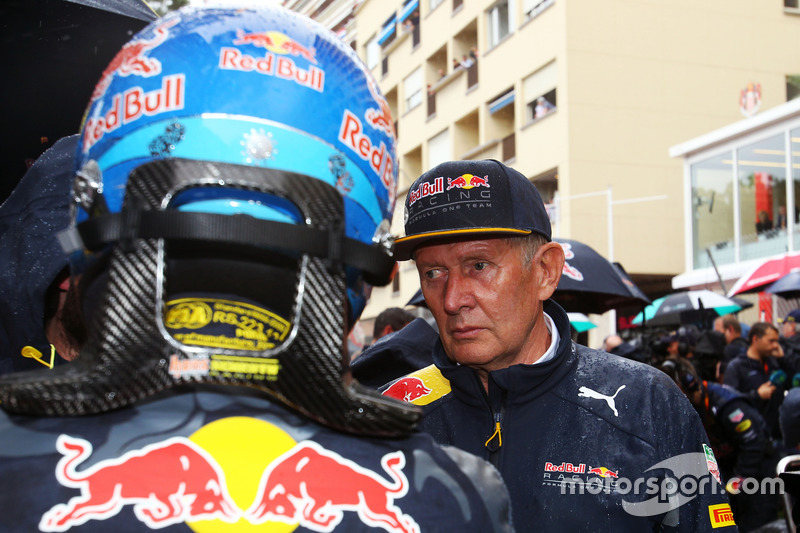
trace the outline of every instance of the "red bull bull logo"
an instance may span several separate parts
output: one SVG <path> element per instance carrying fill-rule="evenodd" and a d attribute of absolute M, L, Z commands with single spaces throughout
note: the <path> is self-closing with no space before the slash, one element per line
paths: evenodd
<path fill-rule="evenodd" d="M 158 529 L 180 523 L 199 533 L 249 531 L 257 524 L 261 530 L 286 532 L 298 526 L 321 532 L 331 531 L 347 517 L 355 517 L 368 526 L 391 533 L 421 533 L 417 522 L 394 503 L 411 489 L 403 470 L 407 462 L 402 451 L 386 453 L 380 458 L 384 474 L 370 470 L 312 441 L 296 442 L 279 427 L 262 420 L 245 417 L 232 417 L 218 420 L 202 427 L 190 437 L 173 437 L 79 469 L 89 462 L 94 449 L 89 441 L 64 435 L 59 436 L 56 447 L 63 456 L 56 466 L 56 478 L 61 485 L 81 492 L 64 503 L 58 503 L 42 516 L 39 526 L 41 531 L 64 531 L 88 522 L 114 519 L 127 505 L 142 524 L 141 529 Z M 112 532 L 115 522 L 111 520 L 107 529 Z"/>
<path fill-rule="evenodd" d="M 488 175 L 481 177 L 470 174 L 464 174 L 456 178 L 448 178 L 448 184 L 446 190 L 457 188 L 469 189 L 482 186 L 487 188 L 490 187 Z"/>
<path fill-rule="evenodd" d="M 114 75 L 126 76 L 135 75 L 143 77 L 151 77 L 161 73 L 161 63 L 157 59 L 148 57 L 146 54 L 161 45 L 169 35 L 168 29 L 178 22 L 174 20 L 160 25 L 155 28 L 155 37 L 149 40 L 145 39 L 136 39 L 125 44 L 102 73 L 101 77 L 94 90 L 91 98 L 92 102 L 103 96 L 110 84 Z"/>
<path fill-rule="evenodd" d="M 305 47 L 290 37 L 280 32 L 272 31 L 246 33 L 240 30 L 237 33 L 237 39 L 233 41 L 233 44 L 240 45 L 244 45 L 248 44 L 264 48 L 270 52 L 281 55 L 289 55 L 297 57 L 301 57 L 313 64 L 317 64 L 316 55 L 316 50 L 312 47 Z"/>
<path fill-rule="evenodd" d="M 427 387 L 421 379 L 417 377 L 406 377 L 397 381 L 385 390 L 382 395 L 391 397 L 409 403 L 416 399 L 427 395 L 431 393 L 431 389 Z"/>
<path fill-rule="evenodd" d="M 393 481 L 388 482 L 376 473 L 323 448 L 314 441 L 302 442 L 273 462 L 263 475 L 255 502 L 245 513 L 245 517 L 253 524 L 259 524 L 271 520 L 300 525 L 316 531 L 330 532 L 342 521 L 344 511 L 357 513 L 362 522 L 372 527 L 381 528 L 390 533 L 419 533 L 419 527 L 411 517 L 402 513 L 394 504 L 394 500 L 405 495 L 408 490 L 408 481 L 401 469 L 405 466 L 405 458 L 402 452 L 389 453 L 382 458 L 381 465 Z"/>
<path fill-rule="evenodd" d="M 226 522 L 236 522 L 241 513 L 227 492 L 224 473 L 207 452 L 186 438 L 176 437 L 125 454 L 119 458 L 102 461 L 79 473 L 76 467 L 92 454 L 92 445 L 87 441 L 61 434 L 57 442 L 57 450 L 65 456 L 57 464 L 56 477 L 62 485 L 79 489 L 82 493 L 65 504 L 56 505 L 42 517 L 39 528 L 43 531 L 63 531 L 91 520 L 102 520 L 115 516 L 126 505 L 133 505 L 135 516 L 150 528 L 160 528 L 194 519 L 219 519 Z"/>
<path fill-rule="evenodd" d="M 593 468 L 589 468 L 587 472 L 589 474 L 594 474 L 600 476 L 604 478 L 609 477 L 614 478 L 618 478 L 618 471 L 613 471 L 605 467 L 595 467 Z"/>

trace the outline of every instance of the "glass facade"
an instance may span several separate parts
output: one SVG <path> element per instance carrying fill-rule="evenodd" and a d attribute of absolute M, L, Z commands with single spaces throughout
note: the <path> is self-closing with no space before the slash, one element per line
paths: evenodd
<path fill-rule="evenodd" d="M 742 142 L 712 157 L 698 160 L 690 165 L 692 222 L 693 264 L 695 269 L 711 267 L 710 253 L 717 266 L 772 256 L 788 251 L 800 250 L 800 235 L 798 221 L 800 214 L 800 129 L 787 130 L 762 138 L 743 138 Z"/>
<path fill-rule="evenodd" d="M 717 264 L 735 262 L 734 230 L 734 197 L 732 168 L 729 161 L 729 154 L 708 159 L 691 166 L 694 268 L 703 268 L 711 266 L 709 255 L 709 250 Z"/>

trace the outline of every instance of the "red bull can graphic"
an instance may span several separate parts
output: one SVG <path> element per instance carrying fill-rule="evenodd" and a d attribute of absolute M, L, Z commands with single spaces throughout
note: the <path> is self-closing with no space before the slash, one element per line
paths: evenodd
<path fill-rule="evenodd" d="M 431 393 L 431 389 L 427 387 L 421 379 L 416 377 L 406 377 L 397 381 L 384 391 L 382 395 L 387 396 L 409 403 L 416 399 L 427 395 Z"/>
<path fill-rule="evenodd" d="M 39 525 L 41 531 L 63 531 L 91 520 L 104 520 L 118 514 L 125 505 L 132 505 L 136 517 L 150 528 L 161 528 L 190 520 L 207 520 L 218 519 L 230 523 L 236 522 L 242 514 L 228 493 L 224 473 L 210 454 L 187 438 L 176 437 L 129 452 L 117 458 L 102 461 L 79 473 L 77 466 L 92 455 L 92 445 L 87 441 L 62 434 L 57 441 L 57 450 L 64 455 L 56 467 L 56 477 L 62 485 L 79 489 L 82 493 L 65 504 L 58 504 L 44 514 Z"/>
<path fill-rule="evenodd" d="M 312 441 L 304 441 L 273 461 L 263 474 L 255 501 L 245 513 L 245 517 L 253 524 L 275 521 L 299 525 L 315 531 L 326 532 L 332 531 L 342 521 L 344 511 L 357 513 L 360 520 L 369 526 L 379 528 L 391 533 L 419 533 L 419 527 L 415 521 L 394 505 L 394 500 L 402 497 L 408 492 L 408 481 L 401 469 L 405 466 L 405 455 L 399 451 L 385 454 L 380 463 L 392 481 L 388 482 L 376 473 L 342 457 Z"/>
<path fill-rule="evenodd" d="M 169 35 L 168 29 L 178 22 L 173 20 L 160 25 L 155 28 L 155 37 L 151 39 L 137 39 L 125 44 L 102 73 L 91 97 L 91 102 L 103 96 L 103 95 L 111 83 L 113 75 L 118 74 L 122 76 L 136 75 L 143 77 L 151 77 L 161 73 L 161 63 L 156 59 L 148 57 L 145 54 L 161 45 Z"/>
<path fill-rule="evenodd" d="M 490 186 L 488 178 L 488 175 L 481 177 L 470 174 L 464 174 L 456 178 L 448 178 L 447 190 L 455 188 L 459 188 L 469 189 L 482 186 L 489 188 Z"/>

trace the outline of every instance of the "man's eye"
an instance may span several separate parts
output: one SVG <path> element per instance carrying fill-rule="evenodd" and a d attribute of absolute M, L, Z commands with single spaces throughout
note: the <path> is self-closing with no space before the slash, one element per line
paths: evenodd
<path fill-rule="evenodd" d="M 482 270 L 484 270 L 488 265 L 488 263 L 484 262 L 478 262 L 474 264 L 474 268 L 479 271 Z"/>
<path fill-rule="evenodd" d="M 428 270 L 424 272 L 427 279 L 436 279 L 437 276 L 438 278 L 439 272 L 438 270 Z"/>

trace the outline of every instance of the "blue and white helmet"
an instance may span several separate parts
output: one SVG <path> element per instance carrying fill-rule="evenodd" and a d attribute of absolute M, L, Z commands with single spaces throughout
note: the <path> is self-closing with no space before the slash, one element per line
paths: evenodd
<path fill-rule="evenodd" d="M 32 414 L 89 414 L 122 407 L 174 386 L 199 383 L 241 386 L 260 390 L 323 424 L 350 432 L 386 436 L 406 435 L 420 417 L 418 408 L 387 399 L 351 380 L 345 351 L 347 331 L 363 310 L 371 285 L 388 283 L 394 270 L 388 224 L 394 207 L 397 169 L 393 125 L 389 108 L 371 76 L 351 49 L 320 25 L 298 14 L 275 7 L 231 9 L 181 9 L 153 23 L 127 43 L 103 73 L 87 108 L 78 149 L 74 195 L 74 224 L 61 240 L 72 253 L 71 263 L 90 335 L 77 360 L 38 379 L 17 381 L 0 389 L 0 401 L 8 411 Z"/>
<path fill-rule="evenodd" d="M 333 187 L 344 200 L 344 237 L 367 244 L 387 246 L 395 196 L 397 171 L 394 130 L 389 108 L 374 80 L 350 47 L 318 24 L 295 13 L 277 8 L 184 10 L 170 14 L 144 29 L 117 54 L 98 82 L 85 115 L 77 161 L 77 223 L 104 213 L 120 213 L 131 171 L 145 163 L 170 159 L 218 162 L 282 171 L 315 178 Z M 247 214 L 257 218 L 299 224 L 303 217 L 290 198 L 227 191 L 223 188 L 181 195 L 170 190 L 170 202 L 181 210 L 223 214 Z M 358 268 L 349 268 L 347 285 L 351 321 L 359 317 L 369 291 Z"/>

